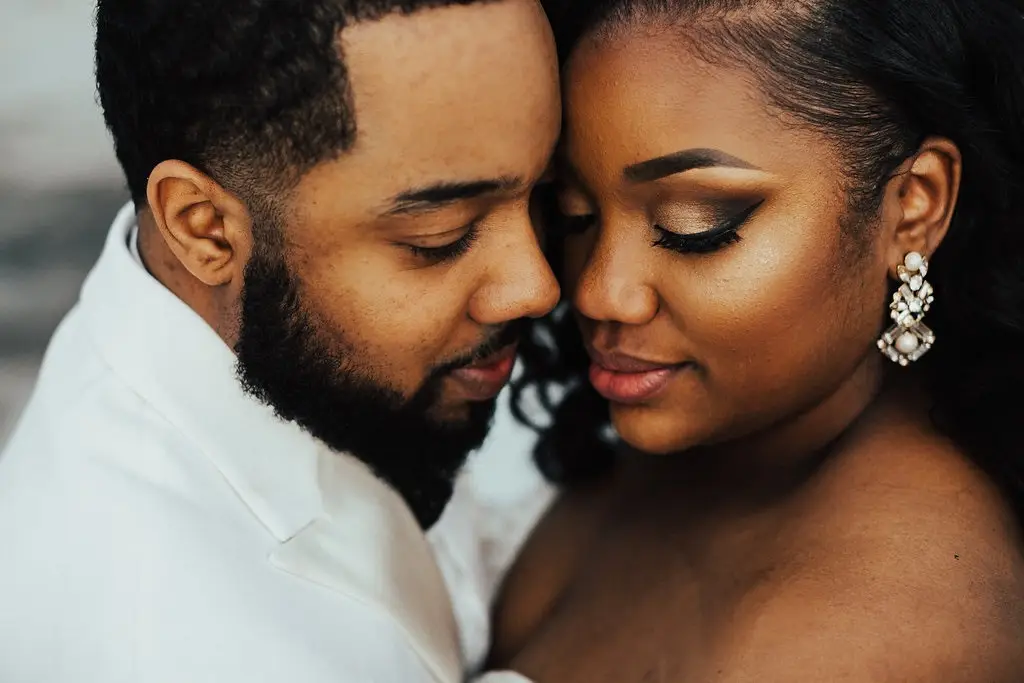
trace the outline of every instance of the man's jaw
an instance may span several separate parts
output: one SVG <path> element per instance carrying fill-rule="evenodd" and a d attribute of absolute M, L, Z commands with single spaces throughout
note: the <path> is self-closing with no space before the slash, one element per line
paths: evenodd
<path fill-rule="evenodd" d="M 337 340 L 345 335 L 321 335 L 313 322 L 317 317 L 303 307 L 297 284 L 282 259 L 266 258 L 253 260 L 247 270 L 239 340 L 236 346 L 239 378 L 244 389 L 260 400 L 272 406 L 281 418 L 295 423 L 336 452 L 350 454 L 365 463 L 403 497 L 424 530 L 436 523 L 451 497 L 456 478 L 470 452 L 480 446 L 488 432 L 496 401 L 464 402 L 459 420 L 437 420 L 433 415 L 443 398 L 451 368 L 434 371 L 412 397 L 405 399 L 397 390 L 379 382 L 368 368 L 360 372 L 358 349 L 353 345 L 327 343 L 326 339 Z M 480 361 L 477 353 L 468 364 Z M 464 358 L 456 367 L 467 366 Z"/>

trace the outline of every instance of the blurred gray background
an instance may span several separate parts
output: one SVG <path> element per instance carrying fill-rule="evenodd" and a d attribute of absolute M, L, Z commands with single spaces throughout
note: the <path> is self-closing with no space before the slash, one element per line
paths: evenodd
<path fill-rule="evenodd" d="M 108 224 L 127 196 L 95 98 L 92 69 L 93 0 L 0 0 L 0 201 L 0 446 L 4 443 L 31 390 L 48 339 L 65 312 L 74 304 L 83 278 L 98 255 Z"/>

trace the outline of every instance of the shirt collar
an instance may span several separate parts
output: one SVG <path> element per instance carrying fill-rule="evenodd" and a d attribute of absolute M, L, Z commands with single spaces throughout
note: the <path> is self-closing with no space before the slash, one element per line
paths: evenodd
<path fill-rule="evenodd" d="M 80 308 L 97 348 L 113 372 L 204 452 L 265 527 L 280 541 L 287 541 L 321 514 L 323 507 L 317 472 L 318 455 L 327 447 L 292 423 L 276 418 L 272 409 L 246 394 L 237 379 L 234 353 L 199 315 L 151 276 L 133 256 L 128 241 L 137 224 L 134 206 L 131 202 L 120 211 L 111 228 L 102 255 L 83 287 Z"/>

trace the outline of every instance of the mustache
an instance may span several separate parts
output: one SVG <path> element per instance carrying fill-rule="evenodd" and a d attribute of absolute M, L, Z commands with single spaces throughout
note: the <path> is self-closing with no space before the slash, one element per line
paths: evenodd
<path fill-rule="evenodd" d="M 492 332 L 484 342 L 470 352 L 444 364 L 431 374 L 439 375 L 472 365 L 497 353 L 520 341 L 525 331 L 527 322 L 524 318 L 506 324 Z"/>

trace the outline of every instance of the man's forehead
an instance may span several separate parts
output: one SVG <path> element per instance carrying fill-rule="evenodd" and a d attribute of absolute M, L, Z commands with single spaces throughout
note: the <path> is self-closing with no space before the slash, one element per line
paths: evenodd
<path fill-rule="evenodd" d="M 556 56 L 547 23 L 535 0 L 501 0 L 497 2 L 438 8 L 354 25 L 342 33 L 343 58 L 346 64 L 356 127 L 355 145 L 333 161 L 313 169 L 303 180 L 302 195 L 327 215 L 350 216 L 353 221 L 372 220 L 393 210 L 421 206 L 424 200 L 445 203 L 444 196 L 467 197 L 522 191 L 542 173 L 558 133 L 560 115 Z"/>
<path fill-rule="evenodd" d="M 435 167 L 449 157 L 453 165 L 483 154 L 492 157 L 495 150 L 481 150 L 481 146 L 502 146 L 499 139 L 548 125 L 553 101 L 557 102 L 557 67 L 546 22 L 533 0 L 503 0 L 499 2 L 437 8 L 408 15 L 391 15 L 379 21 L 361 23 L 344 30 L 342 41 L 357 129 L 355 153 L 374 153 L 376 147 L 390 153 L 400 148 L 410 167 L 422 162 Z"/>
<path fill-rule="evenodd" d="M 341 31 L 340 40 L 346 62 L 363 62 L 364 66 L 387 61 L 386 66 L 375 73 L 377 82 L 389 72 L 416 74 L 430 72 L 436 60 L 445 61 L 454 56 L 470 64 L 489 54 L 499 56 L 506 53 L 511 43 L 532 41 L 540 33 L 549 33 L 545 16 L 535 0 L 499 0 L 492 2 L 475 2 L 422 9 L 411 13 L 394 12 L 376 20 L 351 23 Z"/>

